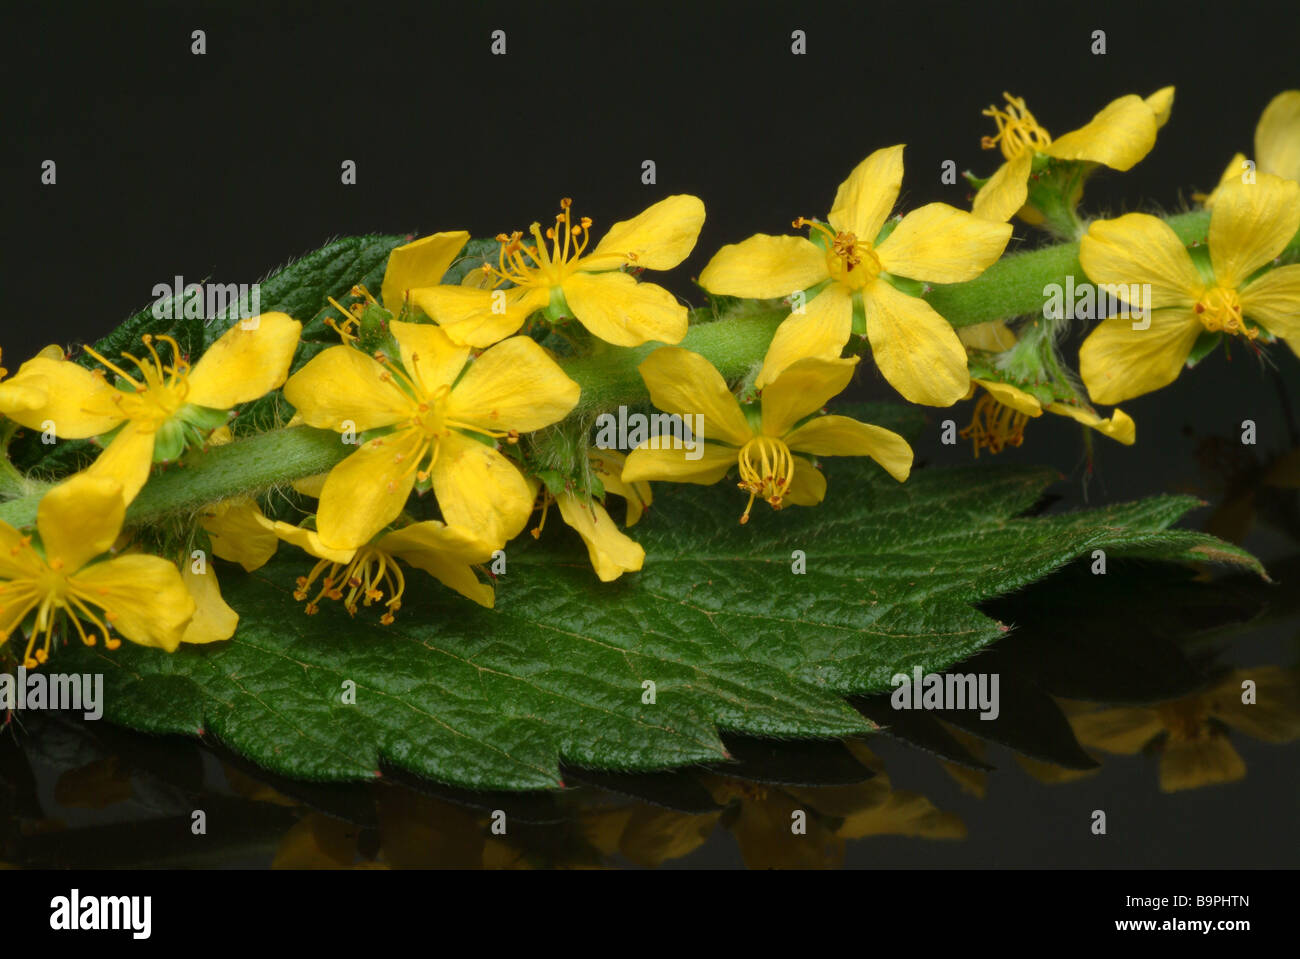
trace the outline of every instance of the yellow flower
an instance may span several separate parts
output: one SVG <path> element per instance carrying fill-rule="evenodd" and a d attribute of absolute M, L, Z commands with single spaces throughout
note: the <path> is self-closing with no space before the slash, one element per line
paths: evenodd
<path fill-rule="evenodd" d="M 655 407 L 670 413 L 702 416 L 702 426 L 703 442 L 693 451 L 671 448 L 654 436 L 629 454 L 622 476 L 624 484 L 650 480 L 711 484 L 720 481 L 733 466 L 739 466 L 740 488 L 751 495 L 740 522 L 747 523 L 755 498 L 761 498 L 777 509 L 788 503 L 813 506 L 825 498 L 826 480 L 807 458 L 794 455 L 795 451 L 817 456 L 840 455 L 871 456 L 900 483 L 909 476 L 913 455 L 906 441 L 893 432 L 839 415 L 819 416 L 797 425 L 847 386 L 858 360 L 809 358 L 794 363 L 761 392 L 761 407 L 745 411 L 729 390 L 722 376 L 703 356 L 685 349 L 669 347 L 655 350 L 639 367 Z"/>
<path fill-rule="evenodd" d="M 687 311 L 665 288 L 639 281 L 619 268 L 669 270 L 683 261 L 693 248 L 706 215 L 701 201 L 692 195 L 675 195 L 656 203 L 631 220 L 616 223 L 588 255 L 591 219 L 571 220 L 571 199 L 563 198 L 554 228 L 531 224 L 532 246 L 518 233 L 496 237 L 501 244 L 498 265 L 482 267 L 493 288 L 509 282 L 510 289 L 478 288 L 469 285 L 428 287 L 411 291 L 411 298 L 457 342 L 476 347 L 488 346 L 516 332 L 533 312 L 553 307 L 573 316 L 596 337 L 619 346 L 635 346 L 653 340 L 668 343 L 680 342 L 687 329 Z"/>
<path fill-rule="evenodd" d="M 385 607 L 380 623 L 390 625 L 402 604 L 406 581 L 397 559 L 428 573 L 448 587 L 488 609 L 494 604 L 494 588 L 480 581 L 472 568 L 489 560 L 496 546 L 468 532 L 436 521 L 417 522 L 388 533 L 356 549 L 336 550 L 325 545 L 317 532 L 278 521 L 270 525 L 278 537 L 297 546 L 319 560 L 307 576 L 298 577 L 294 599 L 307 602 L 306 613 L 315 615 L 322 599 L 340 600 L 349 614 L 354 616 L 359 604 L 367 607 L 382 600 Z"/>
<path fill-rule="evenodd" d="M 115 431 L 106 448 L 88 472 L 120 482 L 126 502 L 130 502 L 146 482 L 152 462 L 175 459 L 189 446 L 227 419 L 221 412 L 259 397 L 284 383 L 296 348 L 301 325 L 283 313 L 268 313 L 233 324 L 192 368 L 181 356 L 177 342 L 168 336 L 142 338 L 150 356 L 145 360 L 123 354 L 137 369 L 135 377 L 86 346 L 85 351 L 120 378 L 115 389 L 100 370 L 93 372 L 65 359 L 40 355 L 25 363 L 9 383 L 40 392 L 45 399 L 38 406 L 22 409 L 9 407 L 0 395 L 0 410 L 29 429 L 44 430 L 48 420 L 58 438 L 87 438 Z M 155 339 L 171 347 L 171 363 L 165 363 L 154 346 Z"/>
<path fill-rule="evenodd" d="M 903 145 L 878 150 L 862 162 L 839 187 L 826 225 L 800 217 L 794 227 L 807 226 L 818 235 L 821 245 L 803 237 L 758 235 L 719 251 L 701 274 L 700 284 L 712 293 L 759 299 L 787 296 L 826 284 L 799 312 L 792 313 L 778 328 L 756 383 L 759 389 L 775 381 L 785 368 L 804 357 L 838 358 L 852 331 L 855 304 L 865 312 L 865 332 L 882 375 L 909 401 L 945 407 L 964 397 L 969 387 L 965 350 L 950 324 L 923 299 L 906 294 L 889 282 L 888 275 L 935 283 L 955 283 L 973 279 L 1000 256 L 1012 232 L 1009 225 L 991 223 L 942 203 L 930 203 L 904 216 L 884 241 L 876 242 L 901 189 Z"/>
<path fill-rule="evenodd" d="M 56 625 L 61 619 L 70 622 L 85 645 L 94 645 L 101 636 L 110 650 L 121 644 L 111 631 L 142 645 L 173 651 L 178 646 L 196 607 L 175 566 L 158 556 L 128 554 L 95 561 L 110 550 L 121 532 L 126 508 L 119 483 L 103 478 L 80 474 L 48 491 L 39 503 L 35 535 L 26 535 L 0 520 L 0 645 L 29 617 L 33 617 L 23 663 L 30 669 L 47 660 Z M 44 637 L 41 647 L 35 649 L 38 636 Z"/>
<path fill-rule="evenodd" d="M 976 458 L 983 448 L 996 455 L 1008 446 L 1020 446 L 1023 441 L 1023 431 L 1029 419 L 1041 416 L 1044 411 L 1069 417 L 1125 445 L 1132 445 L 1135 441 L 1135 422 L 1119 408 L 1108 418 L 1102 418 L 1089 407 L 1062 402 L 1050 402 L 1045 405 L 1035 396 L 1010 384 L 992 380 L 975 378 L 972 382 L 970 398 L 974 396 L 976 384 L 984 390 L 976 403 L 971 424 L 959 434 L 971 440 Z"/>
<path fill-rule="evenodd" d="M 1300 735 L 1300 689 L 1294 669 L 1268 666 L 1233 671 L 1223 682 L 1204 692 L 1154 706 L 1071 710 L 1070 723 L 1083 746 L 1129 756 L 1155 743 L 1160 755 L 1160 790 L 1167 792 L 1237 781 L 1246 775 L 1245 764 L 1219 724 L 1225 725 L 1262 741 L 1273 743 L 1291 742 Z M 1243 683 L 1248 680 L 1255 684 L 1255 702 L 1243 702 Z"/>
<path fill-rule="evenodd" d="M 1255 173 L 1268 173 L 1291 181 L 1300 181 L 1300 90 L 1289 90 L 1279 94 L 1271 100 L 1261 115 L 1255 133 Z M 1203 201 L 1206 208 L 1213 208 L 1223 185 L 1233 181 L 1242 182 L 1242 178 L 1251 168 L 1243 154 L 1237 153 L 1229 162 L 1222 175 L 1219 186 Z"/>
<path fill-rule="evenodd" d="M 1140 213 L 1093 223 L 1081 243 L 1080 263 L 1094 283 L 1116 286 L 1120 300 L 1135 299 L 1128 291 L 1150 284 L 1149 328 L 1135 330 L 1132 318 L 1107 318 L 1090 334 L 1080 350 L 1080 372 L 1093 400 L 1108 405 L 1164 387 L 1177 377 L 1199 336 L 1206 331 L 1256 338 L 1260 328 L 1284 340 L 1300 354 L 1300 265 L 1282 266 L 1253 279 L 1255 273 L 1279 255 L 1300 229 L 1300 184 L 1262 173 L 1255 184 L 1230 183 L 1222 186 L 1209 222 L 1209 265 L 1200 269 L 1170 226 L 1155 217 Z"/>
<path fill-rule="evenodd" d="M 218 557 L 241 565 L 246 571 L 251 572 L 266 564 L 277 550 L 279 540 L 255 501 L 246 497 L 237 497 L 216 503 L 204 508 L 199 518 L 200 525 L 209 537 L 213 554 Z"/>
<path fill-rule="evenodd" d="M 980 189 L 972 203 L 975 215 L 999 222 L 1008 220 L 1025 206 L 1028 196 L 1028 186 L 1035 158 L 1040 155 L 1057 159 L 1101 164 L 1120 171 L 1127 171 L 1149 153 L 1155 143 L 1157 131 L 1167 121 L 1172 105 L 1174 88 L 1166 87 L 1146 99 L 1130 94 L 1112 101 L 1085 126 L 1053 139 L 1028 110 L 1024 100 L 1005 93 L 1006 108 L 991 106 L 982 113 L 993 118 L 998 130 L 997 135 L 984 137 L 981 144 L 984 149 L 1000 149 L 1005 161 Z M 1030 213 L 1030 221 L 1042 219 Z M 1081 179 L 1076 190 L 1083 189 Z"/>
<path fill-rule="evenodd" d="M 332 470 L 321 491 L 318 524 L 322 542 L 333 549 L 356 549 L 399 515 L 416 483 L 430 481 L 445 519 L 499 546 L 524 529 L 533 501 L 524 477 L 511 461 L 481 439 L 504 438 L 513 443 L 521 432 L 540 429 L 564 418 L 578 402 L 580 390 L 535 341 L 523 336 L 508 338 L 485 351 L 468 366 L 470 348 L 454 344 L 439 326 L 392 321 L 390 330 L 400 350 L 400 364 L 377 352 L 373 358 L 349 346 L 331 347 L 316 356 L 285 384 L 285 396 L 310 426 L 342 432 L 392 428 L 391 433 L 368 440 Z"/>
<path fill-rule="evenodd" d="M 531 534 L 535 537 L 540 535 L 550 503 L 555 502 L 565 523 L 578 533 L 587 547 L 591 563 L 600 580 L 606 583 L 615 580 L 625 572 L 641 570 L 645 556 L 644 549 L 619 529 L 602 504 L 594 498 L 584 499 L 567 487 L 556 494 L 543 492 L 542 518 Z M 621 475 L 627 459 L 620 454 L 609 450 L 591 454 L 592 471 L 602 484 L 606 493 L 624 497 L 627 507 L 627 526 L 634 525 L 651 501 L 650 484 L 624 482 Z M 540 487 L 540 481 L 534 481 L 534 487 Z"/>

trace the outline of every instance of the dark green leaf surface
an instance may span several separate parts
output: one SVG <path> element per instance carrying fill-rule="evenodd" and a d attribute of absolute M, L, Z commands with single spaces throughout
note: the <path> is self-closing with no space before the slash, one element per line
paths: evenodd
<path fill-rule="evenodd" d="M 604 586 L 597 582 L 575 537 L 553 514 L 541 543 L 512 543 L 494 611 L 482 610 L 415 572 L 396 625 L 384 627 L 365 609 L 353 620 L 331 603 L 309 618 L 291 598 L 292 583 L 312 562 L 286 546 L 272 563 L 253 575 L 222 566 L 222 590 L 243 618 L 234 640 L 169 655 L 124 644 L 118 652 L 69 647 L 59 654 L 58 669 L 106 672 L 106 718 L 154 732 L 206 734 L 281 775 L 333 781 L 374 776 L 383 764 L 459 786 L 503 790 L 556 787 L 560 762 L 606 770 L 645 771 L 728 758 L 718 730 L 778 738 L 840 737 L 873 728 L 843 697 L 886 690 L 897 672 L 938 671 L 967 658 L 1010 629 L 978 612 L 972 604 L 1023 586 L 1096 549 L 1152 557 L 1216 559 L 1258 569 L 1249 555 L 1205 536 L 1164 530 L 1197 502 L 1174 496 L 1053 517 L 1013 518 L 1036 502 L 1055 475 L 1045 470 L 992 467 L 922 470 L 899 486 L 872 464 L 836 459 L 829 466 L 830 491 L 823 506 L 774 512 L 759 504 L 748 527 L 736 525 L 745 497 L 728 481 L 708 489 L 660 484 L 655 506 L 634 532 L 648 552 L 644 571 Z M 807 573 L 791 572 L 794 550 L 806 552 Z M 342 703 L 343 683 L 356 683 L 356 705 Z M 655 704 L 642 704 L 645 681 L 656 685 Z"/>

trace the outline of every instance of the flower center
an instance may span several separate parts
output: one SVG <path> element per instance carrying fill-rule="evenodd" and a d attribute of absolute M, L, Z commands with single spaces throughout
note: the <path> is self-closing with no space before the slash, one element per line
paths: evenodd
<path fill-rule="evenodd" d="M 775 509 L 781 509 L 783 499 L 793 482 L 795 466 L 793 457 L 785 443 L 779 439 L 766 436 L 755 436 L 741 448 L 738 459 L 740 478 L 739 488 L 750 493 L 749 501 L 740 520 L 741 525 L 747 523 L 755 498 L 760 496 Z"/>
<path fill-rule="evenodd" d="M 154 346 L 154 336 L 147 334 L 141 339 L 151 355 L 144 361 L 124 351 L 123 356 L 136 366 L 139 380 L 105 358 L 88 346 L 83 348 L 102 365 L 117 374 L 134 392 L 121 392 L 113 398 L 123 417 L 132 421 L 156 428 L 169 420 L 184 404 L 189 391 L 188 376 L 191 367 L 183 358 L 179 346 L 174 338 L 164 335 L 157 337 L 171 348 L 172 364 L 165 364 Z"/>
<path fill-rule="evenodd" d="M 1214 731 L 1206 721 L 1211 714 L 1204 696 L 1193 696 L 1183 700 L 1161 704 L 1156 707 L 1161 723 L 1168 731 L 1170 739 L 1176 742 L 1191 742 L 1210 739 Z"/>
<path fill-rule="evenodd" d="M 1006 160 L 1013 160 L 1027 150 L 1037 152 L 1051 145 L 1051 138 L 1046 130 L 1040 126 L 1027 108 L 1023 98 L 1015 98 L 1005 91 L 1006 109 L 1000 109 L 994 105 L 983 111 L 981 115 L 992 117 L 998 129 L 997 135 L 981 137 L 981 148 L 986 149 L 1000 148 Z"/>
<path fill-rule="evenodd" d="M 874 250 L 872 243 L 857 238 L 855 234 L 847 232 L 832 232 L 828 227 L 807 218 L 799 217 L 792 224 L 797 230 L 805 226 L 817 231 L 825 237 L 827 242 L 826 260 L 829 276 L 836 281 L 856 290 L 864 287 L 877 279 L 882 269 L 880 261 Z"/>
<path fill-rule="evenodd" d="M 441 442 L 453 429 L 487 436 L 513 444 L 518 442 L 518 430 L 493 430 L 446 417 L 446 409 L 451 390 L 450 384 L 443 384 L 430 391 L 426 389 L 419 371 L 419 354 L 411 354 L 412 369 L 408 372 L 381 352 L 375 352 L 372 357 L 385 368 L 379 379 L 391 384 L 400 391 L 410 404 L 410 415 L 404 427 L 400 425 L 394 437 L 374 440 L 376 444 L 389 442 L 396 447 L 394 461 L 405 464 L 404 470 L 388 484 L 390 491 L 396 490 L 398 482 L 415 470 L 418 482 L 427 481 L 439 455 Z M 489 415 L 495 420 L 497 414 L 493 410 Z"/>
<path fill-rule="evenodd" d="M 1003 404 L 985 391 L 976 401 L 971 424 L 959 434 L 963 439 L 971 439 L 974 447 L 974 454 L 977 459 L 980 450 L 986 448 L 995 455 L 1008 446 L 1019 447 L 1023 442 L 1023 432 L 1029 420 L 1029 416 Z"/>
<path fill-rule="evenodd" d="M 112 636 L 109 626 L 117 617 L 105 607 L 101 598 L 105 590 L 90 591 L 78 586 L 63 568 L 62 560 L 47 562 L 31 544 L 31 536 L 21 538 L 10 551 L 14 558 L 28 552 L 19 562 L 33 572 L 23 578 L 0 582 L 0 617 L 12 607 L 19 607 L 18 620 L 22 619 L 34 609 L 36 614 L 23 659 L 25 668 L 33 669 L 47 661 L 55 629 L 60 621 L 71 622 L 85 646 L 95 646 L 101 634 L 108 650 L 118 649 L 121 641 Z M 37 648 L 38 638 L 43 640 Z"/>
<path fill-rule="evenodd" d="M 1226 332 L 1232 335 L 1244 335 L 1249 339 L 1255 339 L 1259 332 L 1244 325 L 1240 299 L 1235 289 L 1216 286 L 1205 291 L 1195 305 L 1194 311 L 1208 332 Z"/>
<path fill-rule="evenodd" d="M 592 220 L 582 216 L 575 226 L 571 217 L 571 198 L 562 198 L 561 211 L 555 218 L 555 224 L 543 233 L 539 223 L 532 223 L 530 233 L 534 242 L 531 246 L 521 239 L 523 234 L 517 231 L 509 235 L 499 234 L 496 238 L 501 245 L 498 265 L 483 264 L 482 270 L 495 286 L 505 281 L 519 287 L 557 287 L 572 272 L 589 243 Z M 635 258 L 629 253 L 629 261 Z"/>
<path fill-rule="evenodd" d="M 385 611 L 380 620 L 382 625 L 391 625 L 394 621 L 394 614 L 401 608 L 401 600 L 405 587 L 405 579 L 395 559 L 387 553 L 371 545 L 360 547 L 349 563 L 345 564 L 322 560 L 315 565 L 308 576 L 300 577 L 296 580 L 295 600 L 304 602 L 318 579 L 321 585 L 313 598 L 307 602 L 305 610 L 309 616 L 318 613 L 321 599 L 342 600 L 349 615 L 355 615 L 359 604 L 367 606 L 384 599 L 386 589 L 390 598 L 384 603 Z"/>

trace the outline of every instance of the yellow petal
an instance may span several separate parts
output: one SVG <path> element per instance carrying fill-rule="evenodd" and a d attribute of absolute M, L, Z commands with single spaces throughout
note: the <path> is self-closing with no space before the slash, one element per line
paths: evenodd
<path fill-rule="evenodd" d="M 1207 196 L 1193 194 L 1193 198 L 1199 200 L 1205 209 L 1212 209 L 1221 188 L 1224 184 L 1240 178 L 1253 169 L 1251 162 L 1247 161 L 1243 153 L 1236 153 L 1226 166 L 1215 189 Z"/>
<path fill-rule="evenodd" d="M 699 284 L 713 294 L 760 299 L 786 297 L 812 287 L 829 278 L 826 254 L 808 239 L 798 236 L 776 236 L 758 234 L 739 243 L 722 247 L 712 258 L 699 277 Z"/>
<path fill-rule="evenodd" d="M 355 548 L 340 549 L 326 546 L 318 532 L 281 521 L 276 521 L 271 526 L 278 539 L 297 547 L 315 558 L 338 564 L 347 564 L 352 560 L 356 552 Z"/>
<path fill-rule="evenodd" d="M 1300 674 L 1287 666 L 1259 666 L 1232 672 L 1213 693 L 1212 714 L 1235 730 L 1269 743 L 1287 743 L 1300 737 Z M 1242 703 L 1243 682 L 1248 679 L 1256 684 L 1256 702 Z M 1294 480 L 1289 486 L 1296 488 Z"/>
<path fill-rule="evenodd" d="M 669 270 L 680 264 L 692 251 L 705 219 L 704 203 L 697 197 L 685 193 L 668 197 L 654 204 L 632 219 L 615 223 L 593 251 L 579 261 L 576 269 L 591 272 L 617 269 L 625 265 L 654 270 Z"/>
<path fill-rule="evenodd" d="M 1174 102 L 1175 88 L 1171 86 L 1166 86 L 1145 98 L 1146 105 L 1153 113 L 1157 129 L 1162 128 L 1169 120 Z"/>
<path fill-rule="evenodd" d="M 1028 183 L 1034 155 L 1032 151 L 1026 150 L 1004 163 L 980 189 L 974 198 L 972 211 L 974 215 L 994 222 L 1005 222 L 1017 213 L 1026 203 L 1028 196 Z"/>
<path fill-rule="evenodd" d="M 465 530 L 447 526 L 434 520 L 410 525 L 383 537 L 377 544 L 378 548 L 433 576 L 445 585 L 482 606 L 492 608 L 494 604 L 494 591 L 491 585 L 481 582 L 472 567 L 489 561 L 494 551 L 493 545 Z"/>
<path fill-rule="evenodd" d="M 850 383 L 859 358 L 829 360 L 813 358 L 799 360 L 784 369 L 778 377 L 762 390 L 761 396 L 762 432 L 770 437 L 782 437 L 801 419 L 819 410 L 832 398 L 844 390 Z"/>
<path fill-rule="evenodd" d="M 1059 159 L 1087 161 L 1099 163 L 1120 171 L 1127 171 L 1149 153 L 1155 143 L 1157 127 L 1156 118 L 1151 107 L 1140 97 L 1130 94 L 1116 99 L 1105 107 L 1085 126 L 1055 139 L 1042 152 Z"/>
<path fill-rule="evenodd" d="M 1094 221 L 1081 241 L 1079 258 L 1086 275 L 1096 284 L 1123 287 L 1116 293 L 1123 293 L 1132 285 L 1150 284 L 1150 303 L 1146 306 L 1152 310 L 1172 306 L 1191 306 L 1205 286 L 1187 251 L 1172 229 L 1163 221 L 1147 214 L 1133 213 L 1111 220 Z M 1120 296 L 1126 303 L 1132 296 Z"/>
<path fill-rule="evenodd" d="M 703 416 L 703 435 L 709 439 L 742 446 L 753 434 L 738 404 L 720 373 L 703 356 L 678 347 L 665 347 L 653 351 L 638 367 L 653 402 L 658 409 L 688 417 L 698 414 Z"/>
<path fill-rule="evenodd" d="M 883 281 L 877 281 L 864 291 L 867 332 L 875 361 L 885 378 L 899 393 L 912 402 L 935 406 L 949 406 L 963 398 L 969 390 L 969 377 L 966 361 L 966 352 L 951 325 L 923 300 L 904 294 Z"/>
<path fill-rule="evenodd" d="M 1240 290 L 1240 298 L 1243 314 L 1261 324 L 1272 334 L 1283 339 L 1300 355 L 1300 264 L 1293 264 L 1270 270 Z"/>
<path fill-rule="evenodd" d="M 133 422 L 127 422 L 95 461 L 85 472 L 89 475 L 106 478 L 120 484 L 122 498 L 129 504 L 137 495 L 148 479 L 153 461 L 155 434 L 152 428 Z"/>
<path fill-rule="evenodd" d="M 1218 189 L 1211 217 L 1208 240 L 1210 255 L 1216 279 L 1222 287 L 1237 288 L 1253 273 L 1276 257 L 1300 229 L 1300 183 L 1260 172 L 1255 183 L 1229 182 Z"/>
<path fill-rule="evenodd" d="M 305 423 L 316 428 L 345 432 L 347 422 L 358 432 L 396 424 L 410 417 L 414 403 L 392 380 L 391 376 L 378 362 L 356 349 L 345 346 L 336 346 L 325 350 L 313 358 L 287 381 L 284 390 L 285 399 L 295 407 Z"/>
<path fill-rule="evenodd" d="M 421 385 L 426 393 L 431 394 L 454 383 L 469 358 L 470 347 L 454 343 L 446 331 L 435 325 L 392 321 L 390 329 L 399 346 L 401 362 L 407 373 Z"/>
<path fill-rule="evenodd" d="M 486 347 L 517 332 L 531 314 L 547 306 L 550 300 L 549 287 L 490 290 L 459 286 L 439 286 L 412 290 L 411 301 L 438 323 L 453 341 L 477 348 Z"/>
<path fill-rule="evenodd" d="M 77 571 L 92 559 L 109 551 L 121 531 L 126 503 L 122 496 L 120 483 L 107 478 L 94 477 L 81 473 L 44 493 L 38 506 L 37 525 L 45 550 L 47 562 L 60 564 L 66 575 Z"/>
<path fill-rule="evenodd" d="M 627 483 L 622 480 L 622 473 L 626 464 L 626 458 L 623 454 L 610 450 L 601 450 L 590 453 L 590 460 L 594 471 L 601 481 L 606 493 L 622 497 L 626 502 L 627 511 L 625 525 L 630 526 L 635 525 L 641 517 L 645 508 L 651 505 L 653 498 L 650 484 L 643 482 Z"/>
<path fill-rule="evenodd" d="M 1048 412 L 1066 416 L 1126 445 L 1132 445 L 1135 441 L 1135 422 L 1120 409 L 1115 409 L 1111 417 L 1103 419 L 1093 411 L 1077 406 L 1060 402 L 1049 404 L 1046 408 Z"/>
<path fill-rule="evenodd" d="M 138 644 L 171 652 L 177 648 L 197 607 L 175 565 L 159 557 L 141 554 L 129 554 L 85 567 L 69 580 L 75 595 L 93 608 L 100 607 L 112 614 L 111 628 L 116 633 Z"/>
<path fill-rule="evenodd" d="M 622 474 L 622 480 L 627 483 L 659 480 L 707 485 L 711 485 L 721 480 L 738 461 L 737 449 L 706 442 L 697 447 L 698 458 L 688 459 L 685 450 L 667 448 L 654 449 L 651 440 L 629 453 Z"/>
<path fill-rule="evenodd" d="M 1168 792 L 1227 783 L 1242 779 L 1246 773 L 1245 763 L 1226 736 L 1220 733 L 1212 733 L 1205 738 L 1189 742 L 1169 742 L 1161 756 L 1159 777 L 1161 791 Z"/>
<path fill-rule="evenodd" d="M 301 324 L 284 313 L 272 312 L 234 323 L 204 354 L 189 375 L 187 401 L 202 406 L 224 410 L 260 397 L 284 384 L 298 344 Z"/>
<path fill-rule="evenodd" d="M 41 578 L 46 567 L 39 554 L 29 544 L 24 544 L 24 534 L 0 519 L 0 580 L 27 580 Z M 9 606 L 0 605 L 0 614 Z M 15 589 L 18 587 L 10 585 L 7 589 Z"/>
<path fill-rule="evenodd" d="M 214 565 L 207 565 L 205 573 L 194 573 L 191 564 L 185 564 L 182 569 L 182 579 L 195 605 L 195 612 L 184 632 L 181 641 L 187 644 L 204 644 L 225 640 L 234 635 L 239 619 L 238 614 L 226 603 L 221 595 Z"/>
<path fill-rule="evenodd" d="M 828 219 L 835 231 L 853 233 L 859 240 L 874 243 L 900 192 L 903 172 L 903 144 L 876 150 L 858 165 L 838 189 Z"/>
<path fill-rule="evenodd" d="M 1070 722 L 1076 736 L 1084 746 L 1122 755 L 1130 755 L 1136 753 L 1164 730 L 1155 709 L 1136 707 L 1120 707 L 1084 713 L 1070 717 Z"/>
<path fill-rule="evenodd" d="M 802 359 L 815 358 L 830 360 L 839 358 L 852 330 L 852 295 L 848 288 L 838 283 L 832 283 L 805 305 L 804 314 L 792 313 L 778 327 L 766 353 L 763 366 L 755 382 L 756 387 L 763 389 L 773 382 L 788 366 Z"/>
<path fill-rule="evenodd" d="M 1030 417 L 1037 417 L 1042 415 L 1042 405 L 1036 397 L 1009 384 L 991 380 L 975 379 L 975 383 L 982 387 L 1001 404 Z"/>
<path fill-rule="evenodd" d="M 400 313 L 408 291 L 419 288 L 436 287 L 470 237 L 467 231 L 450 231 L 433 234 L 396 248 L 390 254 L 381 287 L 381 301 L 386 309 L 396 315 Z"/>
<path fill-rule="evenodd" d="M 957 328 L 958 337 L 968 349 L 979 350 L 996 353 L 1008 350 L 1017 343 L 1015 335 L 1006 325 L 1005 321 L 997 320 Z"/>
<path fill-rule="evenodd" d="M 0 414 L 15 418 L 15 414 L 23 413 L 38 409 L 48 402 L 48 398 L 45 390 L 33 386 L 29 380 L 27 385 L 20 383 L 16 385 L 11 382 L 0 383 Z"/>
<path fill-rule="evenodd" d="M 44 397 L 44 404 L 29 408 L 7 408 L 2 411 L 12 419 L 29 429 L 44 430 L 46 421 L 52 421 L 56 437 L 64 439 L 86 438 L 108 432 L 125 419 L 113 401 L 121 396 L 120 392 L 106 382 L 104 378 L 70 361 L 37 356 L 23 364 L 5 384 L 11 391 L 20 388 L 36 392 Z"/>
<path fill-rule="evenodd" d="M 246 498 L 224 500 L 206 507 L 200 517 L 200 524 L 209 535 L 213 554 L 220 558 L 237 563 L 250 572 L 264 566 L 276 552 L 278 542 L 273 526 L 264 516 L 254 500 Z"/>
<path fill-rule="evenodd" d="M 908 478 L 913 460 L 913 452 L 905 440 L 897 434 L 883 428 L 863 423 L 844 416 L 830 415 L 815 418 L 784 437 L 790 449 L 818 456 L 869 456 L 877 462 L 900 483 Z"/>
<path fill-rule="evenodd" d="M 449 420 L 490 431 L 515 430 L 522 432 L 537 430 L 562 420 L 577 404 L 581 389 L 533 339 L 517 335 L 497 344 L 480 355 L 453 389 L 447 401 L 446 415 Z"/>
<path fill-rule="evenodd" d="M 824 500 L 827 487 L 826 477 L 804 457 L 793 456 L 794 472 L 791 484 L 783 498 L 784 503 L 792 505 L 809 506 L 817 505 Z"/>
<path fill-rule="evenodd" d="M 444 440 L 432 472 L 432 482 L 439 506 L 448 525 L 462 527 L 497 548 L 523 530 L 531 511 L 533 499 L 527 483 L 515 465 L 493 448 L 454 432 Z"/>
<path fill-rule="evenodd" d="M 1080 374 L 1094 403 L 1110 405 L 1159 389 L 1176 379 L 1203 327 L 1191 311 L 1173 310 L 1153 313 L 1150 328 L 1134 331 L 1131 318 L 1106 319 L 1094 329 L 1080 348 Z"/>
<path fill-rule="evenodd" d="M 650 340 L 674 345 L 684 337 L 688 324 L 688 310 L 670 293 L 658 285 L 638 281 L 627 273 L 613 272 L 600 274 L 575 273 L 564 281 L 563 290 L 566 300 L 574 315 L 592 334 L 609 343 L 621 346 L 637 346 Z"/>
<path fill-rule="evenodd" d="M 1300 90 L 1289 90 L 1279 94 L 1271 100 L 1261 115 L 1255 134 L 1255 153 L 1261 171 L 1295 181 L 1300 179 Z"/>
<path fill-rule="evenodd" d="M 974 279 L 1001 256 L 1012 233 L 1012 227 L 1006 223 L 997 223 L 942 203 L 931 203 L 909 212 L 877 250 L 882 267 L 892 274 L 933 283 L 956 283 Z"/>
<path fill-rule="evenodd" d="M 333 549 L 355 549 L 367 543 L 375 534 L 399 515 L 415 482 L 415 465 L 413 461 L 421 445 L 421 437 L 415 430 L 404 430 L 367 442 L 332 469 L 322 491 L 317 514 L 319 534 L 323 543 Z"/>
<path fill-rule="evenodd" d="M 18 629 L 28 614 L 41 603 L 45 596 L 29 584 L 13 584 L 7 587 L 6 604 L 0 607 L 0 648 L 6 642 L 14 631 Z M 0 565 L 5 562 L 0 559 Z"/>
<path fill-rule="evenodd" d="M 585 504 L 574 494 L 565 492 L 557 496 L 556 503 L 565 522 L 580 535 L 587 547 L 590 561 L 599 579 L 604 582 L 616 581 L 625 571 L 635 571 L 642 568 L 645 554 L 642 547 L 619 530 L 616 524 L 601 505 L 595 501 Z"/>
<path fill-rule="evenodd" d="M 291 481 L 291 486 L 298 492 L 304 495 L 319 500 L 325 482 L 328 476 L 328 472 Z"/>

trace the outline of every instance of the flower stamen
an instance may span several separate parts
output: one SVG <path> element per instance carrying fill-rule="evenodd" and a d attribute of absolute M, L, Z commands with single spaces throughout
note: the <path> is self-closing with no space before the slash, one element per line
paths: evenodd
<path fill-rule="evenodd" d="M 1051 137 L 1027 109 L 1024 98 L 1016 98 L 1004 92 L 1007 108 L 1001 109 L 994 105 L 983 111 L 982 115 L 992 117 L 998 129 L 997 135 L 981 137 L 981 148 L 986 149 L 1000 148 L 1006 161 L 1015 159 L 1027 150 L 1038 152 L 1051 145 Z"/>

